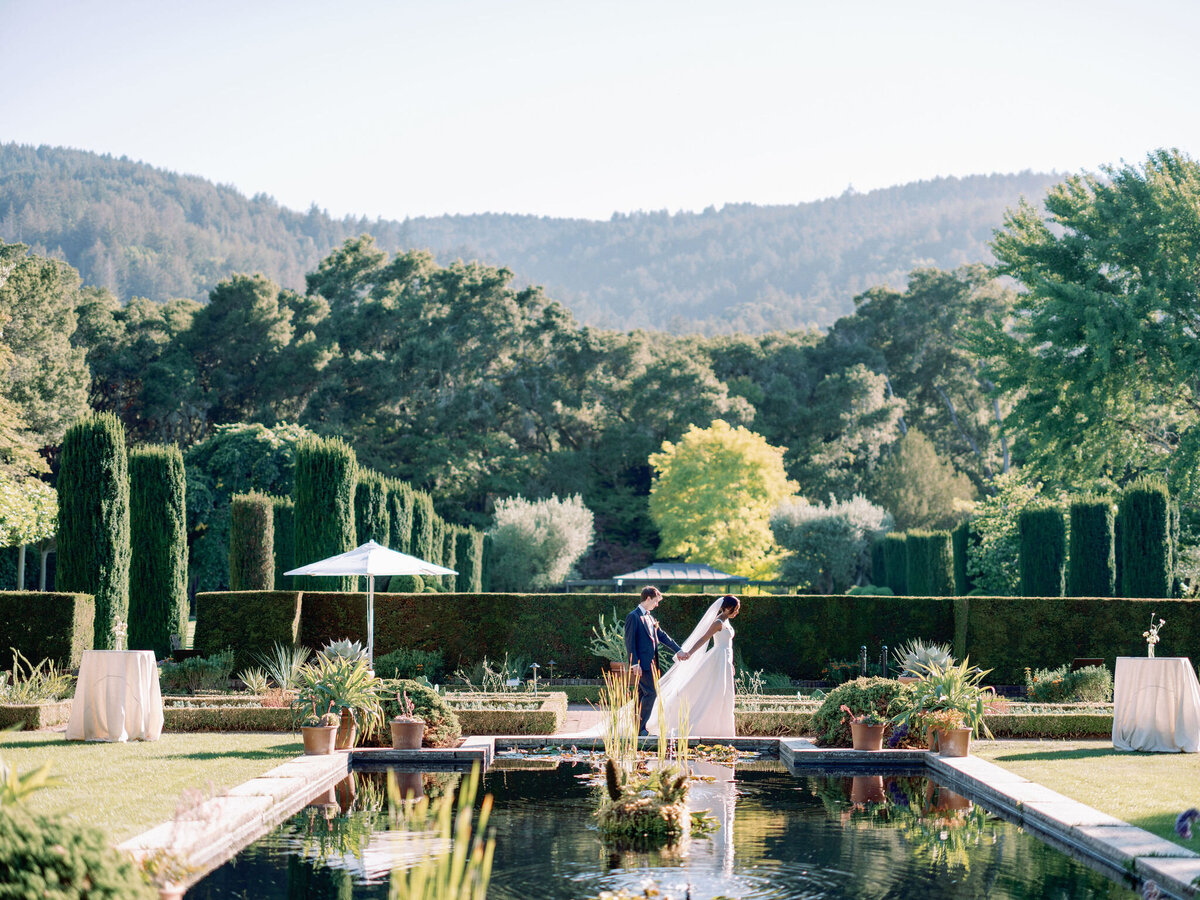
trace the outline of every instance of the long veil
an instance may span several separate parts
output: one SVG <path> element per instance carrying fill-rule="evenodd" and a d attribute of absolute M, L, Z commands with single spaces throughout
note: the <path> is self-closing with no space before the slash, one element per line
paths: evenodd
<path fill-rule="evenodd" d="M 657 714 L 660 705 L 667 699 L 668 708 L 674 709 L 678 707 L 673 701 L 698 672 L 704 660 L 713 650 L 706 646 L 686 660 L 676 659 L 673 665 L 659 680 L 659 694 L 651 711 L 646 730 L 657 734 Z M 686 640 L 679 645 L 685 650 L 700 639 L 716 619 L 721 607 L 723 597 L 719 597 L 710 605 Z M 603 721 L 583 732 L 563 737 L 593 738 L 604 737 L 607 721 Z M 636 699 L 620 709 L 621 717 L 632 717 L 636 722 Z M 641 677 L 651 677 L 649 673 L 643 673 Z"/>

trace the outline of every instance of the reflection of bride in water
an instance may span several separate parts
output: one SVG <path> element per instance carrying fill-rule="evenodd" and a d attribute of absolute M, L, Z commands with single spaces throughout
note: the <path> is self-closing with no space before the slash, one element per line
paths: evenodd
<path fill-rule="evenodd" d="M 714 871 L 727 876 L 732 875 L 734 864 L 734 837 L 733 833 L 736 790 L 733 767 L 698 760 L 689 763 L 693 775 L 701 777 L 691 782 L 687 799 L 687 805 L 690 812 L 704 812 L 715 819 L 717 827 L 707 838 L 711 840 L 712 854 L 715 864 Z M 688 869 L 697 870 L 696 863 L 708 854 L 702 840 L 693 840 Z"/>

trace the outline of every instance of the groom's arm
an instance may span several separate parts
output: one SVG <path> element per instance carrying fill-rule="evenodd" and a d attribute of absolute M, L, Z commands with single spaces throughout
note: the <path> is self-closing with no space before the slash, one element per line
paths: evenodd
<path fill-rule="evenodd" d="M 683 649 L 659 626 L 657 630 L 659 641 L 664 644 L 675 653 L 682 653 Z"/>

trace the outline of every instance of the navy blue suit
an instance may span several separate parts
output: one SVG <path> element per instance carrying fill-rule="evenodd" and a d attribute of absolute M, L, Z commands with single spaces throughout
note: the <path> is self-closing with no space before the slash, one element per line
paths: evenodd
<path fill-rule="evenodd" d="M 649 613 L 639 604 L 626 616 L 624 633 L 626 650 L 632 665 L 639 665 L 641 670 L 638 687 L 639 732 L 645 732 L 651 709 L 657 696 L 653 674 L 656 664 L 657 649 L 660 642 L 677 654 L 683 649 L 661 628 Z M 649 616 L 653 627 L 645 621 Z"/>

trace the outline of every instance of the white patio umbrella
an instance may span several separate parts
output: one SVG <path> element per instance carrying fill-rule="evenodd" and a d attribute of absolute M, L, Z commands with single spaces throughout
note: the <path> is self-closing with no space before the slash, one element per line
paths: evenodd
<path fill-rule="evenodd" d="M 458 575 L 456 571 L 383 547 L 372 540 L 353 550 L 285 572 L 288 576 L 366 576 L 368 585 L 367 614 L 367 652 L 369 665 L 373 667 L 373 600 L 375 576 L 410 575 L 426 575 L 433 576 Z"/>

